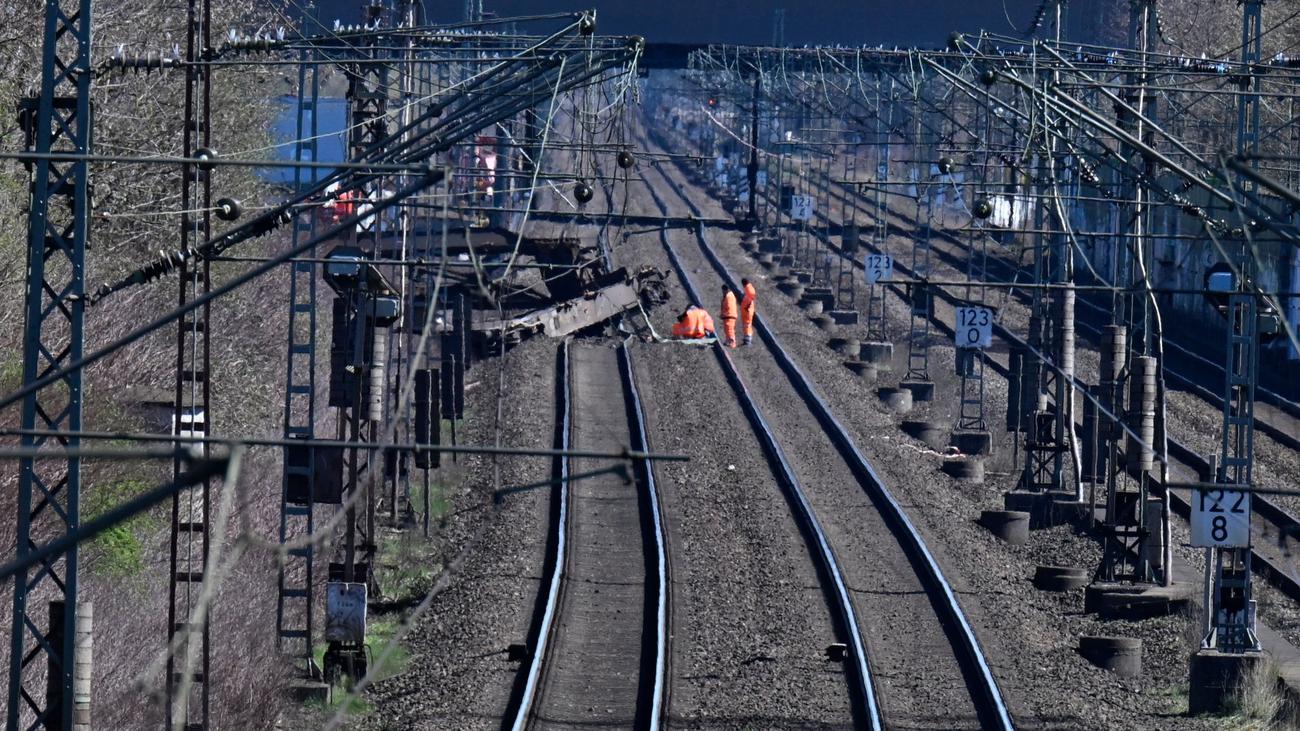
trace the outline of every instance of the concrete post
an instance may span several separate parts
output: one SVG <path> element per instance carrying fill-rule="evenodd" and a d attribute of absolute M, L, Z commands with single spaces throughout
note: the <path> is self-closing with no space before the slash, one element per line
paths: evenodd
<path fill-rule="evenodd" d="M 93 669 L 93 602 L 83 600 L 78 602 L 76 609 L 77 618 L 74 654 L 73 707 L 73 731 L 91 731 L 91 705 Z"/>

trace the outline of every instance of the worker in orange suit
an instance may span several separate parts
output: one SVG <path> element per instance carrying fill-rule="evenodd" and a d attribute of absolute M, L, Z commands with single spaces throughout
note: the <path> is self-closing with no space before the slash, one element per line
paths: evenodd
<path fill-rule="evenodd" d="M 736 322 L 739 314 L 737 300 L 735 295 L 725 283 L 722 287 L 723 294 L 720 311 L 720 315 L 722 319 L 724 328 L 724 345 L 733 348 L 737 347 L 736 336 Z"/>
<path fill-rule="evenodd" d="M 673 326 L 672 331 L 673 337 L 688 339 L 698 339 L 706 337 L 713 333 L 713 322 L 711 316 L 704 310 L 692 305 L 685 310 L 679 317 L 677 322 Z"/>
<path fill-rule="evenodd" d="M 672 328 L 672 336 L 678 338 L 696 338 L 701 336 L 696 334 L 700 327 L 700 320 L 695 307 L 689 307 L 681 313 Z"/>
<path fill-rule="evenodd" d="M 753 324 L 756 308 L 756 291 L 752 283 L 747 278 L 742 280 L 743 294 L 740 306 L 740 316 L 743 328 L 743 344 L 747 346 L 752 345 L 753 329 Z"/>

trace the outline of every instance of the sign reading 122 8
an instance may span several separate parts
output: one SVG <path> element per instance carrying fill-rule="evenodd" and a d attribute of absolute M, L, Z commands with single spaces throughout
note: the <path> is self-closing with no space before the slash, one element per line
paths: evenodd
<path fill-rule="evenodd" d="M 991 309 L 980 307 L 957 307 L 956 312 L 956 319 L 954 330 L 955 343 L 957 347 L 985 349 L 991 345 L 992 325 L 993 319 Z"/>
<path fill-rule="evenodd" d="M 1191 545 L 1201 547 L 1238 548 L 1250 546 L 1250 493 L 1242 490 L 1209 488 L 1195 490 L 1192 496 Z"/>

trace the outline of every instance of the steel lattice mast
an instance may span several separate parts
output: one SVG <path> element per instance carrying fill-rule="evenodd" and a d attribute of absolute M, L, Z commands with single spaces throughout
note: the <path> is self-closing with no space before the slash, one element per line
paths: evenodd
<path fill-rule="evenodd" d="M 41 157 L 28 165 L 31 175 L 27 252 L 23 377 L 26 384 L 82 358 L 86 251 L 88 237 L 89 165 L 84 159 L 59 162 Z M 6 728 L 69 727 L 73 719 L 73 652 L 76 629 L 78 586 L 78 552 L 75 547 L 63 555 L 42 561 L 31 575 L 25 570 L 15 576 Z M 92 153 L 91 84 L 91 0 L 52 0 L 45 5 L 40 97 L 22 100 L 20 109 L 29 149 L 38 154 L 65 152 L 86 155 Z M 62 537 L 79 525 L 80 457 L 20 462 L 17 510 L 16 553 L 20 560 L 42 544 Z M 21 422 L 23 429 L 78 433 L 82 428 L 82 373 L 76 369 L 23 399 Z M 25 448 L 78 447 L 77 436 L 26 436 L 20 441 Z M 49 626 L 33 600 L 46 599 L 64 603 L 62 627 Z M 36 686 L 48 671 L 48 687 L 43 695 Z"/>

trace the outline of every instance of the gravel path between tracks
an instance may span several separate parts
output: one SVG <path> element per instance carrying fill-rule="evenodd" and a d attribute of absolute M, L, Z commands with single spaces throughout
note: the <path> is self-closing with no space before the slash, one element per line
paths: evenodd
<path fill-rule="evenodd" d="M 761 449 L 712 354 L 704 349 L 676 344 L 636 344 L 632 351 L 652 451 L 690 454 L 690 463 L 661 463 L 655 467 L 668 532 L 671 581 L 671 637 L 669 727 L 685 729 L 852 728 L 849 681 L 842 664 L 826 662 L 824 649 L 842 638 L 838 634 L 812 558 L 777 482 L 767 467 Z M 658 234 L 639 234 L 616 254 L 620 264 L 651 264 L 665 269 L 667 260 L 625 256 L 658 247 Z M 656 330 L 665 333 L 686 302 L 682 289 L 674 286 L 670 302 L 652 312 Z"/>
<path fill-rule="evenodd" d="M 1100 622 L 1081 613 L 1082 596 L 1038 593 L 1028 582 L 1037 563 L 1094 566 L 1098 555 L 1096 543 L 1065 528 L 1036 532 L 1027 546 L 1010 548 L 973 523 L 981 509 L 1000 508 L 1006 480 L 995 477 L 982 486 L 959 485 L 937 471 L 939 457 L 893 428 L 898 419 L 877 407 L 873 388 L 848 373 L 825 344 L 827 335 L 810 326 L 805 316 L 771 286 L 762 270 L 738 248 L 736 234 L 713 232 L 715 247 L 735 274 L 749 276 L 760 288 L 760 309 L 815 382 L 922 531 L 960 595 L 1021 728 L 1145 728 L 1160 729 L 1217 728 L 1218 721 L 1186 718 L 1186 660 L 1190 622 L 1178 617 L 1134 623 Z M 1088 664 L 1074 651 L 1079 634 L 1133 635 L 1144 638 L 1144 678 L 1132 681 L 1119 679 Z M 669 176 L 709 215 L 721 211 L 668 167 Z M 928 411 L 933 418 L 951 418 L 951 408 L 944 409 L 946 386 L 939 384 L 940 400 Z M 990 395 L 990 422 L 998 425 L 1005 399 Z M 950 367 L 939 349 L 935 349 L 934 371 Z"/>
<path fill-rule="evenodd" d="M 462 455 L 460 465 L 445 469 L 455 489 L 448 492 L 446 525 L 440 530 L 444 565 L 466 546 L 474 544 L 446 590 L 437 596 L 406 639 L 411 658 L 404 672 L 376 684 L 365 696 L 375 709 L 355 725 L 362 729 L 499 729 L 520 664 L 507 661 L 507 645 L 526 641 L 542 577 L 548 531 L 549 491 L 544 489 L 511 494 L 494 508 L 491 458 Z M 503 412 L 502 445 L 546 449 L 552 448 L 555 342 L 536 338 L 508 351 L 504 376 L 509 389 Z M 480 381 L 483 385 L 468 395 L 467 418 L 458 437 L 465 444 L 488 445 L 493 444 L 498 361 L 480 360 L 467 375 L 467 381 Z M 501 481 L 506 486 L 548 479 L 550 472 L 549 458 L 501 458 Z"/>

